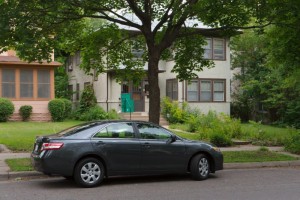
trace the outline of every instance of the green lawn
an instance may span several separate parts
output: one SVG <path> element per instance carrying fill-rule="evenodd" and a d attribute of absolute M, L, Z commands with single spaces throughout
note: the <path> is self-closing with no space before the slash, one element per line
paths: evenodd
<path fill-rule="evenodd" d="M 10 167 L 11 171 L 33 171 L 33 169 L 30 158 L 18 158 L 16 159 L 6 159 L 5 161 L 8 165 Z"/>
<path fill-rule="evenodd" d="M 282 154 L 269 151 L 261 151 L 257 150 L 259 151 L 233 151 L 223 152 L 224 158 L 224 163 L 238 163 L 255 162 L 259 162 L 278 161 L 286 161 L 297 160 L 297 158 L 290 156 Z"/>
<path fill-rule="evenodd" d="M 77 121 L 67 121 L 63 122 L 10 122 L 0 123 L 0 143 L 6 145 L 10 150 L 15 151 L 31 151 L 35 140 L 36 136 L 51 134 L 55 133 L 66 128 L 76 125 L 83 122 Z"/>
<path fill-rule="evenodd" d="M 241 124 L 241 138 L 235 138 L 237 139 L 246 140 L 250 140 L 254 144 L 262 146 L 283 146 L 286 139 L 290 137 L 291 135 L 295 134 L 300 131 L 295 129 L 289 128 L 282 128 L 268 125 L 264 125 L 256 123 L 245 123 Z M 199 139 L 200 137 L 199 133 L 189 133 L 187 132 L 188 128 L 188 124 L 172 124 L 168 127 L 171 129 L 179 135 L 185 138 L 190 139 Z M 175 130 L 180 130 L 184 132 L 182 133 L 178 131 L 174 131 Z"/>

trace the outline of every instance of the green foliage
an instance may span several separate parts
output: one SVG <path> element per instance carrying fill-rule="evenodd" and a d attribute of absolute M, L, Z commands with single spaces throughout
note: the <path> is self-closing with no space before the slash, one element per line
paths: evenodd
<path fill-rule="evenodd" d="M 220 133 L 216 133 L 218 132 L 211 134 L 210 137 L 210 142 L 215 145 L 219 147 L 222 147 L 231 146 L 232 144 L 231 138 L 224 134 Z"/>
<path fill-rule="evenodd" d="M 13 114 L 15 107 L 14 109 L 14 104 L 8 99 L 4 98 L 0 98 L 0 122 L 6 122 L 11 115 Z"/>
<path fill-rule="evenodd" d="M 89 85 L 85 87 L 82 93 L 79 105 L 79 109 L 81 113 L 85 112 L 96 105 L 97 101 L 94 93 L 93 86 L 91 85 Z"/>
<path fill-rule="evenodd" d="M 298 134 L 294 134 L 289 137 L 285 142 L 285 146 L 284 144 L 286 150 L 292 153 L 300 154 L 300 132 L 296 133 Z"/>
<path fill-rule="evenodd" d="M 121 118 L 115 109 L 110 109 L 112 110 L 108 110 L 110 111 L 106 114 L 108 114 L 108 119 L 121 119 Z"/>
<path fill-rule="evenodd" d="M 65 118 L 65 105 L 64 100 L 60 99 L 54 99 L 50 101 L 49 100 L 48 107 L 48 108 L 52 117 L 52 120 L 55 122 L 59 122 L 64 120 Z"/>
<path fill-rule="evenodd" d="M 24 121 L 27 121 L 30 117 L 32 112 L 32 108 L 33 110 L 32 106 L 28 105 L 24 105 L 20 107 L 19 112 L 22 117 L 23 122 Z"/>
<path fill-rule="evenodd" d="M 72 102 L 70 100 L 63 98 L 60 99 L 64 102 L 65 107 L 64 114 L 64 119 L 68 118 L 68 116 L 69 118 L 72 112 Z"/>
<path fill-rule="evenodd" d="M 96 106 L 90 108 L 85 112 L 79 114 L 81 115 L 77 116 L 79 120 L 84 121 L 88 121 L 99 120 L 108 119 L 108 114 L 104 111 L 102 107 L 96 105 Z"/>
<path fill-rule="evenodd" d="M 67 74 L 65 70 L 65 66 L 63 66 L 55 69 L 55 97 L 60 98 L 62 98 L 69 99 L 71 94 L 70 93 L 68 89 L 69 81 L 68 75 Z"/>
<path fill-rule="evenodd" d="M 184 107 L 180 107 L 178 102 L 177 101 L 173 101 L 173 103 L 168 97 L 164 97 L 162 101 L 162 115 L 169 121 L 167 122 L 174 123 L 183 123 L 185 120 L 187 116 L 187 114 L 185 110 L 183 109 L 187 106 L 185 105 L 182 106 Z"/>

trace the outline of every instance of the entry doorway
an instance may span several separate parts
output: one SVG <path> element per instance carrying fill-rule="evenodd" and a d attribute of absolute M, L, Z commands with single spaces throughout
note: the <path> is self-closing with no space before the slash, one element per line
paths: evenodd
<path fill-rule="evenodd" d="M 123 82 L 122 85 L 121 92 L 124 93 L 130 93 L 130 96 L 131 98 L 134 102 L 134 112 L 144 112 L 145 110 L 145 96 L 147 95 L 148 91 L 148 82 L 147 80 L 143 80 L 138 83 L 139 84 L 134 84 L 131 82 Z"/>

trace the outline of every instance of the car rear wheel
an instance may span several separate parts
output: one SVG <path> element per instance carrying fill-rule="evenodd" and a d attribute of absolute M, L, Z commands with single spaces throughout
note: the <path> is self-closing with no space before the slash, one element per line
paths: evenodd
<path fill-rule="evenodd" d="M 193 179 L 198 180 L 204 180 L 208 178 L 210 171 L 210 163 L 208 157 L 204 154 L 199 154 L 194 157 L 193 158 L 191 162 L 190 167 L 191 174 Z"/>
<path fill-rule="evenodd" d="M 82 160 L 76 165 L 74 173 L 74 179 L 77 184 L 83 187 L 93 187 L 98 185 L 102 182 L 105 173 L 104 166 L 102 163 L 102 162 L 97 159 L 93 158 L 87 158 Z"/>

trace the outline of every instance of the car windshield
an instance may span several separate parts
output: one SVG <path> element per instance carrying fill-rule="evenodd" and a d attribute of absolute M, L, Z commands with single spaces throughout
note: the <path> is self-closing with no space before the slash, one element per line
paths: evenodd
<path fill-rule="evenodd" d="M 63 137 L 70 136 L 82 131 L 93 127 L 96 126 L 100 125 L 102 123 L 96 122 L 92 122 L 94 123 L 83 124 L 77 125 L 63 130 L 57 133 L 57 134 L 59 137 Z"/>

